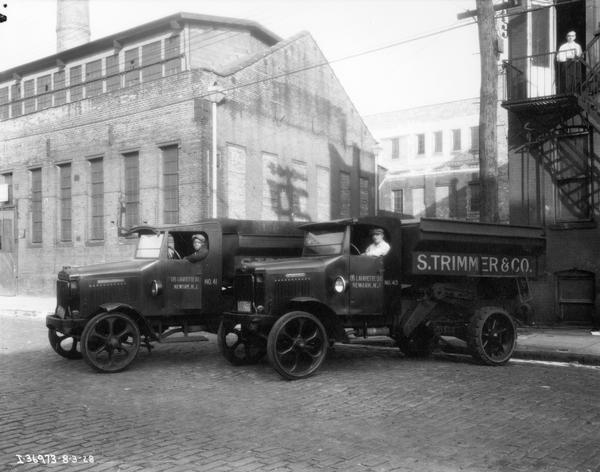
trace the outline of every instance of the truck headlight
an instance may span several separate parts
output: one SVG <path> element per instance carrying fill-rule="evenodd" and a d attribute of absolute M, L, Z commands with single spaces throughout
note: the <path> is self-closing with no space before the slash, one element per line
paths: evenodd
<path fill-rule="evenodd" d="M 346 283 L 345 279 L 341 276 L 339 276 L 335 279 L 334 284 L 334 291 L 337 293 L 342 293 L 345 291 L 346 287 Z"/>
<path fill-rule="evenodd" d="M 162 291 L 162 284 L 161 282 L 157 280 L 153 280 L 151 284 L 151 292 L 152 296 L 156 296 L 159 295 Z"/>

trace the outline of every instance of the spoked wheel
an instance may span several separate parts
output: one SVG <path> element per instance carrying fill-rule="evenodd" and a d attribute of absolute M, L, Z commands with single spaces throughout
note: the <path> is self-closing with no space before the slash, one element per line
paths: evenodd
<path fill-rule="evenodd" d="M 435 346 L 435 338 L 431 329 L 423 325 L 419 325 L 408 338 L 402 334 L 397 337 L 398 346 L 402 353 L 407 357 L 419 358 L 430 356 Z"/>
<path fill-rule="evenodd" d="M 488 365 L 502 365 L 508 362 L 514 351 L 516 346 L 517 332 L 514 322 L 509 314 L 499 308 L 488 307 L 479 309 L 471 319 L 468 329 L 468 337 L 467 342 L 472 355 L 476 359 Z"/>
<path fill-rule="evenodd" d="M 122 371 L 135 359 L 140 346 L 140 331 L 136 321 L 124 314 L 116 312 L 112 313 L 102 313 L 94 317 L 86 324 L 81 337 L 81 349 L 84 359 L 91 367 L 100 372 L 111 373 Z"/>
<path fill-rule="evenodd" d="M 79 342 L 77 337 L 66 335 L 57 331 L 53 328 L 48 328 L 48 336 L 50 344 L 54 351 L 61 356 L 70 359 L 82 359 L 82 352 L 78 349 L 79 345 Z"/>
<path fill-rule="evenodd" d="M 265 342 L 256 335 L 248 332 L 240 324 L 236 324 L 230 321 L 222 320 L 219 326 L 217 338 L 219 349 L 223 356 L 233 365 L 247 365 L 257 363 L 266 353 Z"/>
<path fill-rule="evenodd" d="M 328 341 L 325 329 L 320 321 L 312 314 L 300 311 L 294 311 L 286 314 L 277 320 L 271 329 L 268 337 L 267 350 L 269 361 L 276 371 L 283 377 L 289 380 L 294 380 L 310 376 L 319 368 L 326 356 Z"/>

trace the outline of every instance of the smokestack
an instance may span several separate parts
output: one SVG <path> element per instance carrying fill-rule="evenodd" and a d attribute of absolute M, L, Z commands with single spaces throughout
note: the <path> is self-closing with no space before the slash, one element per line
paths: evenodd
<path fill-rule="evenodd" d="M 89 15 L 89 0 L 57 0 L 57 25 L 56 29 L 57 37 L 57 53 L 80 45 L 89 42 L 90 38 Z"/>

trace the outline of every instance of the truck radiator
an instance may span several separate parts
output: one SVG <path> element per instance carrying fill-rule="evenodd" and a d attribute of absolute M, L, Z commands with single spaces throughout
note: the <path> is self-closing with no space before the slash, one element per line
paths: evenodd
<path fill-rule="evenodd" d="M 299 277 L 297 278 L 282 278 L 274 280 L 274 288 L 273 292 L 274 298 L 274 302 L 277 306 L 280 302 L 284 302 L 292 298 L 300 296 L 310 296 L 310 278 L 306 277 Z"/>

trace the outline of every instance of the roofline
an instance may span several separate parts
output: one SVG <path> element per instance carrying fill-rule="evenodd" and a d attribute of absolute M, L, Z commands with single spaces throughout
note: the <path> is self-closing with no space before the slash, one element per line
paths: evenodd
<path fill-rule="evenodd" d="M 225 25 L 240 29 L 246 29 L 254 36 L 271 46 L 283 39 L 258 23 L 250 20 L 183 12 L 179 12 L 132 28 L 109 35 L 37 60 L 8 69 L 0 72 L 0 83 L 12 79 L 15 74 L 21 76 L 43 69 L 56 67 L 59 61 L 66 62 L 88 55 L 98 49 L 114 48 L 115 41 L 121 43 L 136 39 L 157 31 L 182 29 L 179 23 L 212 24 Z"/>

